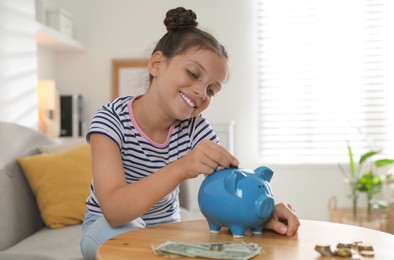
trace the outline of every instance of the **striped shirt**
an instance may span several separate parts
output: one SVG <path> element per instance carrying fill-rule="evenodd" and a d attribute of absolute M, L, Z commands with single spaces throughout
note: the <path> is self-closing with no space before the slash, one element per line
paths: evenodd
<path fill-rule="evenodd" d="M 198 143 L 204 139 L 208 139 L 219 143 L 219 139 L 205 118 L 201 115 L 185 120 L 175 122 L 170 128 L 166 142 L 162 144 L 156 143 L 150 139 L 142 131 L 136 123 L 132 111 L 132 103 L 135 98 L 128 96 L 118 98 L 110 102 L 98 110 L 91 123 L 87 136 L 88 142 L 91 134 L 96 133 L 101 134 L 109 138 L 117 144 L 121 153 L 126 183 L 131 184 L 151 174 L 165 166 L 183 157 L 195 147 Z M 178 198 L 179 188 L 176 189 L 163 198 L 149 210 L 141 216 L 148 226 L 166 222 L 180 221 L 179 208 L 179 202 Z M 86 202 L 88 211 L 93 214 L 102 214 L 101 208 L 97 199 L 93 182 L 90 188 L 90 194 Z M 141 194 L 141 196 L 149 194 L 149 190 L 146 190 L 146 194 Z"/>

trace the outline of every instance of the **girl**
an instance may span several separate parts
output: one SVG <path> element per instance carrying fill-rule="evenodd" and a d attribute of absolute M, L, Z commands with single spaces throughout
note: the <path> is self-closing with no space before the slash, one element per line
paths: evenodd
<path fill-rule="evenodd" d="M 179 221 L 178 185 L 187 178 L 194 178 L 200 174 L 210 175 L 219 167 L 238 166 L 239 161 L 222 146 L 218 144 L 219 140 L 211 127 L 201 113 L 207 108 L 215 95 L 221 90 L 229 75 L 228 57 L 224 47 L 211 35 L 197 28 L 196 16 L 193 11 L 179 7 L 168 11 L 164 22 L 168 32 L 161 38 L 148 61 L 148 69 L 150 76 L 149 88 L 144 95 L 132 97 L 119 97 L 101 108 L 93 119 L 86 138 L 91 143 L 93 166 L 93 178 L 90 195 L 86 202 L 87 210 L 83 225 L 83 234 L 81 242 L 81 252 L 86 259 L 94 259 L 97 248 L 106 240 L 120 233 L 147 226 Z M 275 211 L 265 227 L 290 236 L 295 233 L 299 225 L 298 218 L 287 204 L 281 203 L 275 206 Z"/>

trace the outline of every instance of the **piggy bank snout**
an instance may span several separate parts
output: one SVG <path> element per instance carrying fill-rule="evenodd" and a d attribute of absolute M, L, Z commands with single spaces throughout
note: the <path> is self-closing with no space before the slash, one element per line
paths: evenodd
<path fill-rule="evenodd" d="M 270 217 L 274 209 L 274 201 L 273 197 L 268 194 L 266 194 L 262 196 L 256 201 L 256 206 L 257 214 L 260 218 L 267 219 Z"/>

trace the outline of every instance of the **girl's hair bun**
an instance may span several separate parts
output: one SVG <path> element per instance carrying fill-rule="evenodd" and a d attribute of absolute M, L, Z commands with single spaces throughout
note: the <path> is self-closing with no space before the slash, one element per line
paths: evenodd
<path fill-rule="evenodd" d="M 188 10 L 182 7 L 180 7 L 173 9 L 169 10 L 166 14 L 166 19 L 165 17 L 164 23 L 167 29 L 167 31 L 173 31 L 182 29 L 193 28 L 197 26 L 198 22 L 196 21 L 197 17 L 195 13 L 191 10 L 190 9 Z"/>

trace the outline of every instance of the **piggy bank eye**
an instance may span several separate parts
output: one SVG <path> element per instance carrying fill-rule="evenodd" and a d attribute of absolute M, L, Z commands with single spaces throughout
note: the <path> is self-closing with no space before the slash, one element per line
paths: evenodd
<path fill-rule="evenodd" d="M 257 186 L 261 189 L 263 188 L 263 185 L 261 185 Z"/>

